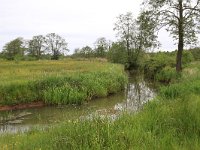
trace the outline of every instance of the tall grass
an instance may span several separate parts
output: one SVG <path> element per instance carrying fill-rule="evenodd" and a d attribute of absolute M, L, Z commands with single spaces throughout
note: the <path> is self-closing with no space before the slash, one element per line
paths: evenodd
<path fill-rule="evenodd" d="M 80 104 L 86 101 L 90 100 L 95 97 L 104 97 L 112 93 L 116 93 L 118 91 L 123 89 L 126 82 L 127 78 L 123 71 L 123 67 L 120 65 L 116 65 L 105 62 L 89 61 L 77 61 L 70 60 L 66 61 L 56 61 L 52 63 L 51 61 L 25 62 L 20 62 L 19 64 L 15 64 L 12 62 L 3 62 L 0 71 L 5 75 L 4 79 L 9 78 L 5 81 L 0 81 L 0 105 L 9 105 L 32 102 L 35 101 L 43 101 L 48 104 Z"/>

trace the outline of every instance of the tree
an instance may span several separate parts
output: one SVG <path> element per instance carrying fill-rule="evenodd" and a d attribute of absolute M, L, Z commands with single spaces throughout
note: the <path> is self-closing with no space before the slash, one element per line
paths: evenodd
<path fill-rule="evenodd" d="M 138 66 L 139 68 L 139 60 L 138 60 L 143 53 L 145 51 L 146 51 L 151 48 L 154 47 L 158 46 L 158 43 L 156 39 L 158 37 L 154 34 L 155 32 L 155 25 L 154 20 L 148 17 L 148 12 L 142 12 L 137 19 L 134 19 L 132 13 L 129 12 L 124 15 L 123 14 L 119 15 L 117 22 L 115 24 L 115 28 L 113 29 L 117 31 L 117 36 L 121 37 L 120 38 L 120 41 L 125 44 L 127 55 L 127 69 L 137 69 Z"/>
<path fill-rule="evenodd" d="M 116 43 L 112 43 L 112 45 L 109 50 L 108 52 L 108 56 L 107 56 L 109 61 L 113 62 L 111 63 L 116 63 L 125 64 L 127 62 L 127 58 L 128 56 L 125 50 L 126 48 L 124 43 L 122 42 L 114 42 Z"/>
<path fill-rule="evenodd" d="M 163 27 L 166 27 L 168 32 L 172 35 L 175 40 L 178 41 L 178 48 L 176 60 L 176 71 L 179 72 L 182 70 L 182 55 L 185 43 L 186 44 L 192 44 L 196 42 L 197 40 L 197 35 L 196 37 L 197 30 L 200 26 L 200 18 L 199 20 L 200 12 L 200 0 L 149 0 L 145 0 L 142 5 L 145 5 L 145 10 L 149 10 L 147 11 L 152 13 L 151 18 L 153 18 L 153 20 L 157 20 L 157 24 L 158 28 L 159 29 Z"/>
<path fill-rule="evenodd" d="M 74 50 L 73 58 L 74 57 L 78 57 L 89 58 L 94 56 L 94 52 L 91 47 L 87 46 L 83 47 L 81 49 L 77 48 Z"/>
<path fill-rule="evenodd" d="M 37 59 L 40 59 L 42 54 L 44 53 L 44 47 L 45 37 L 41 35 L 37 35 L 39 36 L 35 36 L 31 39 L 33 40 L 28 41 L 28 54 L 32 56 L 37 57 Z"/>
<path fill-rule="evenodd" d="M 147 51 L 151 50 L 151 49 L 159 46 L 159 42 L 157 40 L 157 35 L 155 34 L 156 24 L 155 20 L 151 19 L 149 16 L 149 12 L 147 11 L 145 12 L 141 12 L 138 17 L 135 21 L 135 29 L 132 41 L 131 53 L 130 58 L 131 56 L 131 64 L 129 64 L 129 67 L 132 68 L 137 68 L 142 64 L 140 64 L 142 61 L 138 59 L 143 59 L 144 57 L 144 53 Z"/>
<path fill-rule="evenodd" d="M 105 57 L 106 55 L 106 53 L 108 50 L 109 45 L 105 37 L 100 37 L 102 38 L 98 38 L 94 44 L 95 46 L 95 53 L 97 57 Z"/>
<path fill-rule="evenodd" d="M 120 14 L 117 18 L 117 20 L 115 24 L 114 31 L 117 31 L 117 36 L 123 41 L 125 41 L 126 45 L 126 50 L 128 54 L 128 63 L 132 62 L 131 61 L 131 51 L 132 39 L 134 39 L 135 31 L 135 21 L 131 12 L 127 12 L 126 14 Z"/>
<path fill-rule="evenodd" d="M 83 47 L 80 51 L 80 52 L 83 56 L 87 58 L 92 57 L 93 53 L 93 51 L 91 47 L 87 46 Z"/>
<path fill-rule="evenodd" d="M 25 49 L 25 44 L 23 43 L 25 43 L 23 39 L 24 38 L 18 37 L 20 38 L 17 38 L 6 44 L 3 49 L 3 52 L 2 52 L 5 57 L 10 60 L 14 60 L 14 58 L 19 56 L 20 57 L 24 56 L 24 52 L 26 48 Z"/>
<path fill-rule="evenodd" d="M 67 44 L 65 40 L 66 39 L 64 39 L 60 36 L 54 33 L 49 33 L 51 34 L 47 34 L 45 38 L 46 49 L 52 53 L 52 59 L 57 60 L 58 60 L 59 57 L 62 53 L 63 55 L 65 51 L 70 51 L 67 48 Z"/>

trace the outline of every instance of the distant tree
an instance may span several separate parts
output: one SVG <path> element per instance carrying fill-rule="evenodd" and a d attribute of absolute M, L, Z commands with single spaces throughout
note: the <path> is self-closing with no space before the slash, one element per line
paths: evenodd
<path fill-rule="evenodd" d="M 150 13 L 151 11 L 151 18 L 152 18 L 157 21 L 157 25 L 159 29 L 163 27 L 166 27 L 168 32 L 172 35 L 175 40 L 178 41 L 178 48 L 176 60 L 176 71 L 179 72 L 182 70 L 182 55 L 184 47 L 184 45 L 188 44 L 192 44 L 196 42 L 197 38 L 196 33 L 198 33 L 196 29 L 200 29 L 200 0 L 148 0 L 144 0 L 143 4 L 145 8 L 143 8 L 149 12 Z"/>
<path fill-rule="evenodd" d="M 108 52 L 109 44 L 105 37 L 100 37 L 102 38 L 98 38 L 94 44 L 95 46 L 95 55 L 98 57 L 105 57 L 106 55 L 107 50 Z"/>
<path fill-rule="evenodd" d="M 126 50 L 125 44 L 122 42 L 115 42 L 117 43 L 112 43 L 112 45 L 109 50 L 107 56 L 108 60 L 113 63 L 127 64 L 125 63 L 127 63 L 127 58 L 128 56 Z"/>
<path fill-rule="evenodd" d="M 89 58 L 94 56 L 94 54 L 92 48 L 88 46 L 83 47 L 81 49 L 77 48 L 74 50 L 73 58 L 74 57 L 78 57 Z"/>
<path fill-rule="evenodd" d="M 93 51 L 91 47 L 87 46 L 86 46 L 84 47 L 79 51 L 85 56 L 83 57 L 87 57 L 86 58 L 92 57 L 93 53 Z"/>
<path fill-rule="evenodd" d="M 64 54 L 64 52 L 70 51 L 67 48 L 67 42 L 60 36 L 54 33 L 49 33 L 51 34 L 47 34 L 45 38 L 45 42 L 47 51 L 50 51 L 52 55 L 52 59 L 57 60 L 58 60 L 60 55 Z"/>
<path fill-rule="evenodd" d="M 3 52 L 0 53 L 0 58 L 4 58 Z"/>
<path fill-rule="evenodd" d="M 75 48 L 74 53 L 72 55 L 73 58 L 78 57 L 80 57 L 80 48 Z"/>
<path fill-rule="evenodd" d="M 27 50 L 29 55 L 36 57 L 38 59 L 40 59 L 42 54 L 44 54 L 44 47 L 45 37 L 41 35 L 37 35 L 39 36 L 35 36 L 29 41 L 28 42 L 28 48 Z"/>
<path fill-rule="evenodd" d="M 26 48 L 25 47 L 25 43 L 23 39 L 24 38 L 18 37 L 20 38 L 17 38 L 6 44 L 3 48 L 3 52 L 2 52 L 5 57 L 10 60 L 14 60 L 15 57 L 22 57 L 24 56 L 24 52 Z"/>

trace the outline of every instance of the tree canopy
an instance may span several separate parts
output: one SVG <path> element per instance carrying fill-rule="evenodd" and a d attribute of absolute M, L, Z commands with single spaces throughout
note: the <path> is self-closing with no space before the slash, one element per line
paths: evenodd
<path fill-rule="evenodd" d="M 3 56 L 4 54 L 6 58 L 10 60 L 14 60 L 15 57 L 19 56 L 19 57 L 24 55 L 25 48 L 25 44 L 23 38 L 19 37 L 20 38 L 17 38 L 11 41 L 4 46 L 3 50 L 2 54 L 3 52 Z"/>
<path fill-rule="evenodd" d="M 182 53 L 185 45 L 188 44 L 192 44 L 196 43 L 197 39 L 196 33 L 198 33 L 198 29 L 200 28 L 200 18 L 199 20 L 200 12 L 200 0 L 145 0 L 143 3 L 145 11 L 148 11 L 151 16 L 150 16 L 153 20 L 157 21 L 157 29 L 159 29 L 163 27 L 166 27 L 166 29 L 178 43 L 178 50 L 176 60 L 176 69 L 179 73 L 182 69 Z"/>

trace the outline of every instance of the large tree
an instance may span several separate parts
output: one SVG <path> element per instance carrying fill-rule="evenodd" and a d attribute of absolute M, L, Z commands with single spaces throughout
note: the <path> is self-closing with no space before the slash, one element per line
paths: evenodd
<path fill-rule="evenodd" d="M 44 53 L 44 47 L 45 37 L 41 35 L 37 35 L 39 36 L 35 36 L 29 41 L 28 42 L 28 54 L 37 58 L 38 59 L 40 59 L 42 54 Z"/>
<path fill-rule="evenodd" d="M 63 54 L 68 51 L 70 51 L 67 48 L 67 42 L 60 36 L 54 33 L 49 33 L 51 34 L 47 34 L 45 38 L 46 48 L 46 49 L 52 53 L 52 59 L 57 60 L 61 54 Z"/>
<path fill-rule="evenodd" d="M 17 56 L 22 57 L 24 55 L 25 47 L 25 43 L 23 39 L 24 38 L 19 38 L 21 37 L 17 38 L 11 41 L 4 46 L 3 51 L 4 52 L 2 52 L 5 57 L 10 60 L 15 60 L 13 59 Z"/>
<path fill-rule="evenodd" d="M 182 69 L 182 55 L 184 47 L 187 44 L 192 44 L 196 42 L 197 40 L 197 35 L 196 37 L 197 30 L 199 27 L 200 18 L 199 20 L 200 12 L 200 0 L 145 0 L 143 4 L 145 8 L 150 14 L 151 11 L 151 18 L 153 18 L 153 20 L 157 20 L 158 29 L 163 28 L 161 27 L 166 27 L 167 31 L 170 32 L 170 33 L 177 42 L 178 44 L 178 50 L 176 60 L 176 69 L 179 73 Z"/>

